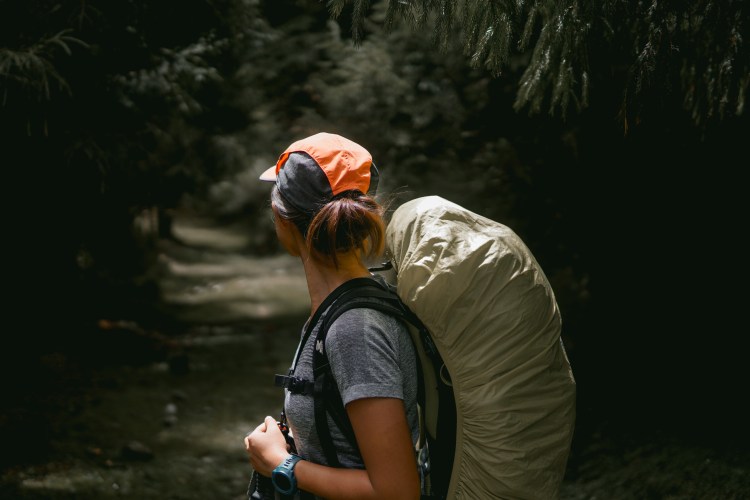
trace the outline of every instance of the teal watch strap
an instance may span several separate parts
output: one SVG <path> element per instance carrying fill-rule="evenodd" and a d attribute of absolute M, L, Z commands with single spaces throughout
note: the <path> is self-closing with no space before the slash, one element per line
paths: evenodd
<path fill-rule="evenodd" d="M 297 490 L 297 482 L 294 473 L 294 468 L 296 464 L 301 458 L 299 455 L 291 454 L 272 471 L 271 479 L 274 486 L 278 492 L 284 495 L 293 495 Z"/>

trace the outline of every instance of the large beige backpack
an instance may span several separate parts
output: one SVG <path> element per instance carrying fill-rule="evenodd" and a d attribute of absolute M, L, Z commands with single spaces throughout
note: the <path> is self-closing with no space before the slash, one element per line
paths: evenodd
<path fill-rule="evenodd" d="M 387 245 L 395 272 L 396 292 L 404 304 L 422 321 L 429 333 L 429 340 L 439 352 L 441 365 L 436 367 L 416 329 L 412 328 L 424 375 L 423 430 L 427 438 L 433 471 L 427 476 L 437 496 L 452 499 L 557 499 L 571 446 L 575 416 L 575 382 L 561 338 L 561 319 L 553 290 L 534 256 L 521 239 L 507 227 L 434 195 L 409 201 L 395 210 L 387 229 Z M 447 415 L 446 400 L 439 387 L 452 388 L 456 415 Z M 451 457 L 438 456 L 448 450 Z"/>

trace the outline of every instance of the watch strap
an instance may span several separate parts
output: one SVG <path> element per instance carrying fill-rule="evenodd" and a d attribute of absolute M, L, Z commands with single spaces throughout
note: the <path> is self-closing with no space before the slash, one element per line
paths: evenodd
<path fill-rule="evenodd" d="M 297 490 L 297 484 L 294 472 L 294 468 L 301 459 L 301 457 L 295 454 L 290 454 L 272 471 L 272 482 L 277 491 L 283 495 L 293 495 Z"/>

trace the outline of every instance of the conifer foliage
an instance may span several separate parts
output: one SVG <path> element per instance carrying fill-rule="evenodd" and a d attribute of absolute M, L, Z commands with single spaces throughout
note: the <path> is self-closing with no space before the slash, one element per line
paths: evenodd
<path fill-rule="evenodd" d="M 515 104 L 516 110 L 527 109 L 531 115 L 544 111 L 566 115 L 571 105 L 578 111 L 588 107 L 590 88 L 598 83 L 592 76 L 593 69 L 600 78 L 622 82 L 622 115 L 625 126 L 642 118 L 654 93 L 676 99 L 691 116 L 695 124 L 703 125 L 708 121 L 742 114 L 750 82 L 750 57 L 744 41 L 748 38 L 748 8 L 741 0 L 672 2 L 613 0 L 572 0 L 561 2 L 550 0 L 388 0 L 387 17 L 391 24 L 398 18 L 406 19 L 416 28 L 435 25 L 434 38 L 442 48 L 454 39 L 458 28 L 467 55 L 473 65 L 485 67 L 496 76 L 504 72 L 519 57 L 526 68 L 520 78 Z M 369 0 L 331 0 L 329 4 L 332 15 L 338 17 L 348 3 L 352 3 L 352 38 L 357 43 L 362 41 Z M 592 69 L 592 52 L 598 56 Z"/>
<path fill-rule="evenodd" d="M 10 206 L 17 211 L 8 234 L 13 235 L 10 261 L 20 263 L 11 281 L 17 282 L 19 300 L 39 295 L 35 283 L 49 283 L 44 288 L 49 297 L 38 299 L 56 312 L 46 315 L 62 323 L 82 310 L 93 311 L 104 294 L 97 290 L 101 283 L 123 285 L 147 267 L 155 255 L 145 254 L 136 223 L 140 214 L 176 207 L 185 192 L 200 192 L 227 168 L 222 137 L 244 127 L 246 103 L 237 102 L 237 69 L 249 45 L 258 41 L 265 29 L 252 2 L 241 0 L 214 1 L 192 0 L 173 4 L 143 1 L 117 2 L 81 2 L 74 0 L 37 0 L 26 2 L 0 1 L 0 128 L 6 186 L 12 186 Z M 35 350 L 39 337 L 29 333 L 30 347 Z M 42 336 L 50 329 L 39 327 Z M 89 325 L 89 317 L 79 320 Z"/>
<path fill-rule="evenodd" d="M 619 27 L 618 37 L 631 36 L 634 58 L 627 83 L 625 106 L 626 115 L 640 118 L 644 103 L 653 102 L 648 98 L 671 93 L 678 99 L 697 126 L 743 114 L 750 81 L 750 52 L 745 44 L 750 35 L 750 14 L 746 3 L 741 0 L 727 0 L 720 2 L 701 0 L 686 2 L 659 2 L 655 1 L 619 2 L 613 12 L 611 24 Z M 624 19 L 630 22 L 615 24 L 615 19 Z"/>

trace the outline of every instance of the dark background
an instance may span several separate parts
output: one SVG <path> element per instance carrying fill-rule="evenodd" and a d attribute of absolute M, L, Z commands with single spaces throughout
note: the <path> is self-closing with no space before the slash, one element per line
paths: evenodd
<path fill-rule="evenodd" d="M 251 181 L 291 141 L 322 130 L 344 134 L 369 148 L 384 177 L 383 194 L 397 204 L 419 195 L 438 194 L 513 228 L 528 243 L 553 284 L 563 314 L 564 338 L 578 384 L 578 431 L 574 449 L 583 449 L 597 432 L 663 436 L 724 450 L 746 449 L 748 444 L 745 346 L 745 181 L 748 117 L 736 103 L 748 97 L 747 8 L 736 1 L 712 10 L 703 1 L 670 8 L 610 2 L 602 12 L 581 11 L 591 22 L 586 49 L 590 83 L 586 105 L 564 109 L 550 105 L 550 90 L 541 89 L 541 111 L 515 105 L 523 71 L 536 60 L 532 49 L 513 50 L 499 73 L 487 64 L 473 65 L 464 47 L 465 26 L 447 29 L 449 43 L 441 48 L 433 41 L 434 25 L 384 24 L 384 2 L 372 2 L 358 45 L 352 45 L 353 8 L 349 2 L 335 21 L 324 2 L 268 1 L 107 2 L 38 1 L 0 3 L 0 88 L 3 97 L 0 118 L 6 209 L 6 331 L 2 350 L 3 416 L 0 423 L 7 465 L 43 459 L 54 409 L 39 403 L 52 385 L 46 359 L 61 352 L 73 367 L 115 365 L 153 358 L 153 343 L 103 341 L 100 319 L 128 319 L 167 338 L 177 338 L 190 328 L 163 308 L 152 271 L 158 253 L 154 240 L 170 237 L 170 223 L 177 213 L 208 218 L 216 224 L 244 224 L 252 237 L 244 252 L 263 257 L 279 252 L 266 210 L 268 197 Z M 672 26 L 669 16 L 691 16 L 703 14 L 704 25 L 692 30 Z M 732 71 L 720 77 L 708 69 L 726 53 L 734 54 Z M 722 114 L 709 97 L 726 87 L 729 104 Z M 145 236 L 133 228 L 145 215 L 158 221 Z M 646 72 L 641 50 L 661 46 Z M 706 74 L 689 75 L 690 60 Z M 604 30 L 604 15 L 620 20 Z M 691 107 L 689 95 L 706 97 Z"/>

